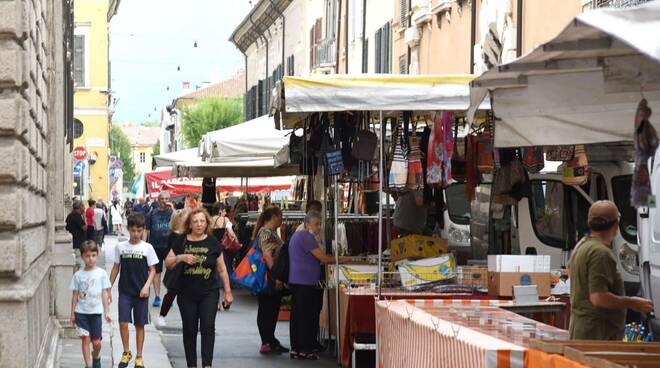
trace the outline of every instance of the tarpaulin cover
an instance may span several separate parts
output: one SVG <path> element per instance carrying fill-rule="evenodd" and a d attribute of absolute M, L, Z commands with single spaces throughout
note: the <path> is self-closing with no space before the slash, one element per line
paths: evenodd
<path fill-rule="evenodd" d="M 178 162 L 196 160 L 198 157 L 198 148 L 193 148 L 162 154 L 155 156 L 156 166 L 159 167 L 171 167 L 174 163 Z"/>
<path fill-rule="evenodd" d="M 590 144 L 608 142 L 631 141 L 633 136 L 633 122 L 636 109 L 641 98 L 645 97 L 653 110 L 660 112 L 660 1 L 655 1 L 633 8 L 608 8 L 590 11 L 579 15 L 556 37 L 513 62 L 495 67 L 471 82 L 471 105 L 468 115 L 469 121 L 490 91 L 496 121 L 495 134 L 495 146 L 504 147 L 572 144 Z M 656 129 L 660 128 L 660 119 L 652 119 Z"/>

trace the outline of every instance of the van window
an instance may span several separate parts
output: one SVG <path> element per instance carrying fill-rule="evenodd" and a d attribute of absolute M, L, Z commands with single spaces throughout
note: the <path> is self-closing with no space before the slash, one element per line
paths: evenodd
<path fill-rule="evenodd" d="M 620 231 L 623 238 L 630 243 L 637 244 L 637 221 L 636 210 L 630 204 L 630 199 L 632 179 L 632 175 L 616 176 L 612 178 L 612 188 L 614 200 L 621 214 L 620 227 Z"/>
<path fill-rule="evenodd" d="M 465 195 L 465 184 L 459 183 L 457 184 L 453 184 L 445 189 L 447 209 L 451 221 L 456 224 L 469 225 L 470 223 L 470 203 Z"/>
<path fill-rule="evenodd" d="M 531 181 L 530 209 L 534 230 L 539 240 L 548 245 L 561 248 L 565 242 L 563 227 L 563 213 L 564 191 L 562 182 L 556 181 L 535 180 Z"/>

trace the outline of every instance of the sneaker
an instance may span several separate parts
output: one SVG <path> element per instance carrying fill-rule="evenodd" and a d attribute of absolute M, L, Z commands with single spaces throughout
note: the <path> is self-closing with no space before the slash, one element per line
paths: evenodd
<path fill-rule="evenodd" d="M 134 367 L 137 368 L 143 368 L 145 367 L 144 364 L 142 357 L 137 357 L 135 361 L 135 363 Z"/>
<path fill-rule="evenodd" d="M 162 316 L 158 316 L 156 323 L 156 326 L 159 327 L 165 327 L 167 324 L 165 319 L 166 318 Z"/>
<path fill-rule="evenodd" d="M 161 300 L 159 296 L 156 296 L 153 302 L 153 307 L 160 307 L 161 303 Z"/>
<path fill-rule="evenodd" d="M 123 353 L 119 364 L 118 363 L 118 368 L 127 368 L 129 364 L 132 359 L 132 355 L 130 351 L 129 352 L 125 352 Z"/>
<path fill-rule="evenodd" d="M 101 368 L 101 358 L 99 357 L 100 358 L 95 358 L 93 359 L 93 363 L 92 368 Z"/>
<path fill-rule="evenodd" d="M 259 351 L 260 354 L 267 354 L 271 352 L 271 348 L 270 344 L 262 344 Z"/>

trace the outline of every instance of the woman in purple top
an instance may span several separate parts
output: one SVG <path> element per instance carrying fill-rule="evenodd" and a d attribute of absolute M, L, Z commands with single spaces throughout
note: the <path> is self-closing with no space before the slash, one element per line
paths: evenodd
<path fill-rule="evenodd" d="M 318 360 L 318 355 L 311 353 L 316 339 L 315 332 L 319 328 L 315 325 L 318 321 L 314 314 L 321 309 L 317 304 L 320 299 L 317 295 L 323 291 L 317 287 L 320 276 L 321 264 L 335 263 L 334 257 L 325 253 L 316 239 L 315 235 L 320 233 L 321 227 L 321 214 L 316 211 L 311 211 L 306 214 L 304 223 L 306 231 L 298 231 L 291 237 L 288 250 L 290 262 L 289 275 L 289 284 L 292 295 L 292 305 L 290 327 L 291 348 L 290 357 L 294 359 Z M 339 261 L 344 262 L 344 256 Z"/>

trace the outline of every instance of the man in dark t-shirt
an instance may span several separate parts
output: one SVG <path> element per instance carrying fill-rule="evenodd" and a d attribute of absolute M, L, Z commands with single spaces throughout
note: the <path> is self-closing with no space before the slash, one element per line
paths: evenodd
<path fill-rule="evenodd" d="M 76 263 L 75 267 L 78 268 L 83 265 L 79 249 L 81 245 L 86 239 L 87 226 L 84 218 L 83 217 L 83 205 L 81 201 L 74 201 L 73 204 L 71 214 L 70 212 L 66 219 L 66 228 L 71 234 L 73 238 L 73 248 L 75 251 L 76 259 Z"/>
<path fill-rule="evenodd" d="M 159 307 L 161 302 L 160 295 L 160 278 L 163 268 L 163 263 L 168 253 L 168 240 L 170 232 L 170 221 L 173 211 L 171 207 L 169 193 L 165 192 L 160 192 L 157 202 L 159 206 L 151 210 L 146 216 L 146 226 L 148 241 L 153 247 L 157 255 L 159 262 L 156 266 L 156 275 L 153 283 L 155 294 L 153 305 L 155 307 Z"/>

